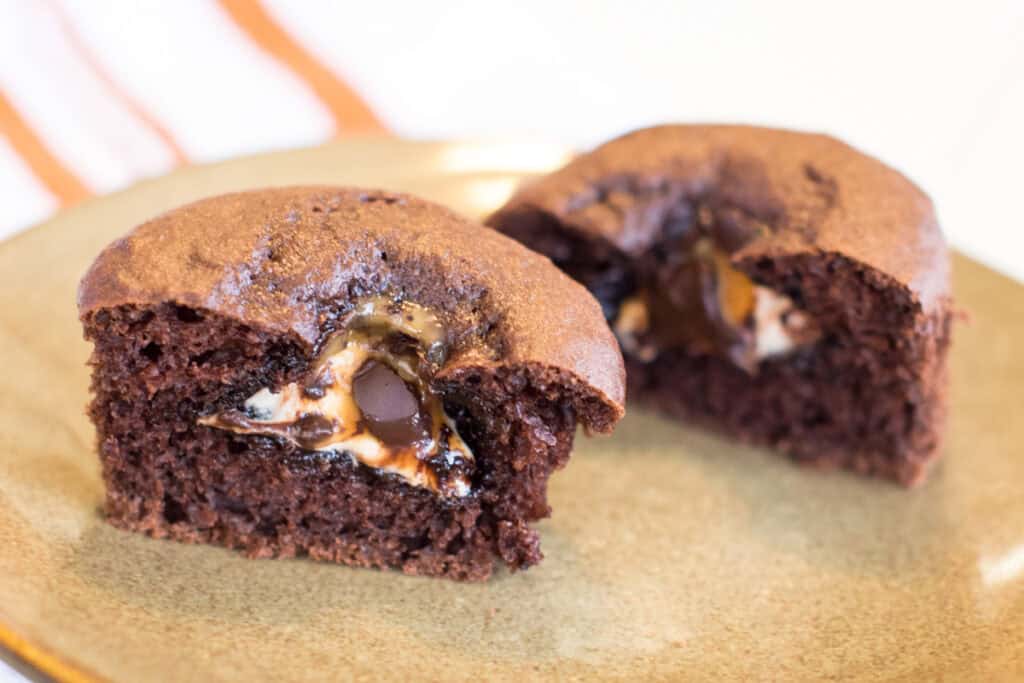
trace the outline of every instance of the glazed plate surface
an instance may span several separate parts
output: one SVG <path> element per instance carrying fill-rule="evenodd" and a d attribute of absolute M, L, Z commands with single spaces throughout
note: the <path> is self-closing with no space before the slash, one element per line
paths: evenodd
<path fill-rule="evenodd" d="M 186 201 L 225 191 L 278 184 L 343 183 L 412 191 L 478 216 L 497 206 L 525 176 L 560 164 L 563 150 L 513 145 L 415 143 L 366 139 L 191 168 L 65 212 L 52 221 L 0 245 L 0 646 L 59 680 L 166 681 L 380 679 L 518 680 L 543 674 L 569 679 L 704 679 L 1013 680 L 1024 676 L 1024 287 L 962 257 L 955 258 L 955 291 L 970 320 L 957 325 L 952 361 L 951 419 L 944 459 L 924 486 L 912 491 L 846 474 L 805 470 L 762 450 L 745 448 L 633 409 L 612 438 L 579 440 L 574 458 L 550 483 L 554 517 L 540 524 L 546 561 L 526 573 L 499 572 L 489 584 L 467 585 L 297 560 L 253 562 L 226 550 L 158 541 L 112 529 L 99 516 L 102 491 L 91 426 L 84 414 L 89 374 L 74 299 L 78 280 L 100 248 L 142 220 Z"/>

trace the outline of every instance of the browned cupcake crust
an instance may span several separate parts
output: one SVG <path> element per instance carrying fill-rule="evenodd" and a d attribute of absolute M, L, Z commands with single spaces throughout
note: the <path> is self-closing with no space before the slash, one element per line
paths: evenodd
<path fill-rule="evenodd" d="M 545 255 L 596 294 L 626 353 L 631 396 L 672 415 L 708 423 L 740 438 L 779 447 L 800 460 L 889 477 L 906 484 L 919 482 L 938 453 L 945 410 L 945 360 L 950 338 L 951 300 L 947 251 L 929 199 L 900 173 L 828 136 L 744 126 L 667 125 L 629 133 L 575 159 L 564 168 L 526 186 L 486 222 Z"/>
<path fill-rule="evenodd" d="M 569 458 L 576 423 L 594 432 L 609 433 L 623 412 L 624 376 L 621 354 L 594 298 L 539 255 L 442 207 L 405 195 L 345 188 L 296 187 L 223 195 L 185 206 L 145 223 L 104 250 L 81 282 L 78 307 L 87 338 L 94 343 L 91 416 L 96 425 L 107 492 L 106 513 L 113 524 L 155 536 L 238 547 L 254 557 L 303 555 L 361 566 L 392 567 L 406 572 L 475 580 L 490 576 L 496 555 L 514 569 L 540 561 L 538 534 L 527 524 L 548 515 L 546 479 Z"/>

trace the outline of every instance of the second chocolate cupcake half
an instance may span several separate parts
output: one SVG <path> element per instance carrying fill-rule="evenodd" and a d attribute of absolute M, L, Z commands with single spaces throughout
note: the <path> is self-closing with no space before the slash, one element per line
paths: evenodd
<path fill-rule="evenodd" d="M 711 425 L 741 439 L 775 446 L 803 461 L 825 466 L 840 466 L 910 484 L 920 482 L 939 453 L 945 413 L 945 371 L 952 315 L 947 251 L 929 199 L 900 173 L 828 136 L 745 126 L 668 125 L 637 131 L 607 143 L 521 189 L 487 223 L 548 257 L 597 297 L 626 355 L 630 397 L 676 417 Z"/>

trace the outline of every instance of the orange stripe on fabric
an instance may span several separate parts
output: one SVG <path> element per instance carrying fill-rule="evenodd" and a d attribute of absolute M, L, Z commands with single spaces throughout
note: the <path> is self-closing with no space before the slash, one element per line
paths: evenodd
<path fill-rule="evenodd" d="M 42 184 L 64 205 L 71 204 L 89 197 L 91 193 L 85 184 L 62 163 L 46 146 L 8 99 L 0 91 L 0 131 L 8 140 L 15 151 L 23 160 Z"/>
<path fill-rule="evenodd" d="M 319 62 L 296 41 L 273 19 L 257 0 L 219 0 L 220 4 L 250 38 L 306 82 L 330 112 L 339 131 L 350 132 L 386 132 L 386 128 L 369 107 L 350 87 Z"/>
<path fill-rule="evenodd" d="M 116 100 L 165 144 L 179 166 L 188 163 L 188 158 L 168 130 L 153 117 L 134 99 L 117 84 L 91 52 L 74 28 L 71 22 L 58 3 L 48 2 L 55 14 L 69 46 L 92 72 Z"/>
<path fill-rule="evenodd" d="M 70 663 L 63 661 L 56 655 L 47 650 L 32 643 L 0 623 L 0 646 L 5 647 L 23 660 L 29 665 L 58 681 L 66 683 L 98 683 L 101 679 Z"/>

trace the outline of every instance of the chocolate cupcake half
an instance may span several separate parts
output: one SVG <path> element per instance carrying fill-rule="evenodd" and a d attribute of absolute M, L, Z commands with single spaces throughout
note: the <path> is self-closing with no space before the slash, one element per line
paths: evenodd
<path fill-rule="evenodd" d="M 540 561 L 539 537 L 529 524 L 550 514 L 545 491 L 550 474 L 567 463 L 578 423 L 592 432 L 609 433 L 623 412 L 624 375 L 621 355 L 598 305 L 586 291 L 540 256 L 441 207 L 406 195 L 312 186 L 224 195 L 177 209 L 142 225 L 104 249 L 80 284 L 79 309 L 87 340 L 94 342 L 91 417 L 96 425 L 104 478 L 107 518 L 117 526 L 163 538 L 228 545 L 256 557 L 307 555 L 313 558 L 467 580 L 490 576 L 497 558 L 515 570 Z"/>
<path fill-rule="evenodd" d="M 896 171 L 830 137 L 754 127 L 669 125 L 637 131 L 612 141 L 521 190 L 487 223 L 547 256 L 597 296 L 626 356 L 630 395 L 673 416 L 705 422 L 745 440 L 776 446 L 801 460 L 827 466 L 841 466 L 911 484 L 919 481 L 938 452 L 944 415 L 946 354 L 950 339 L 951 305 L 947 251 L 929 199 Z"/>

